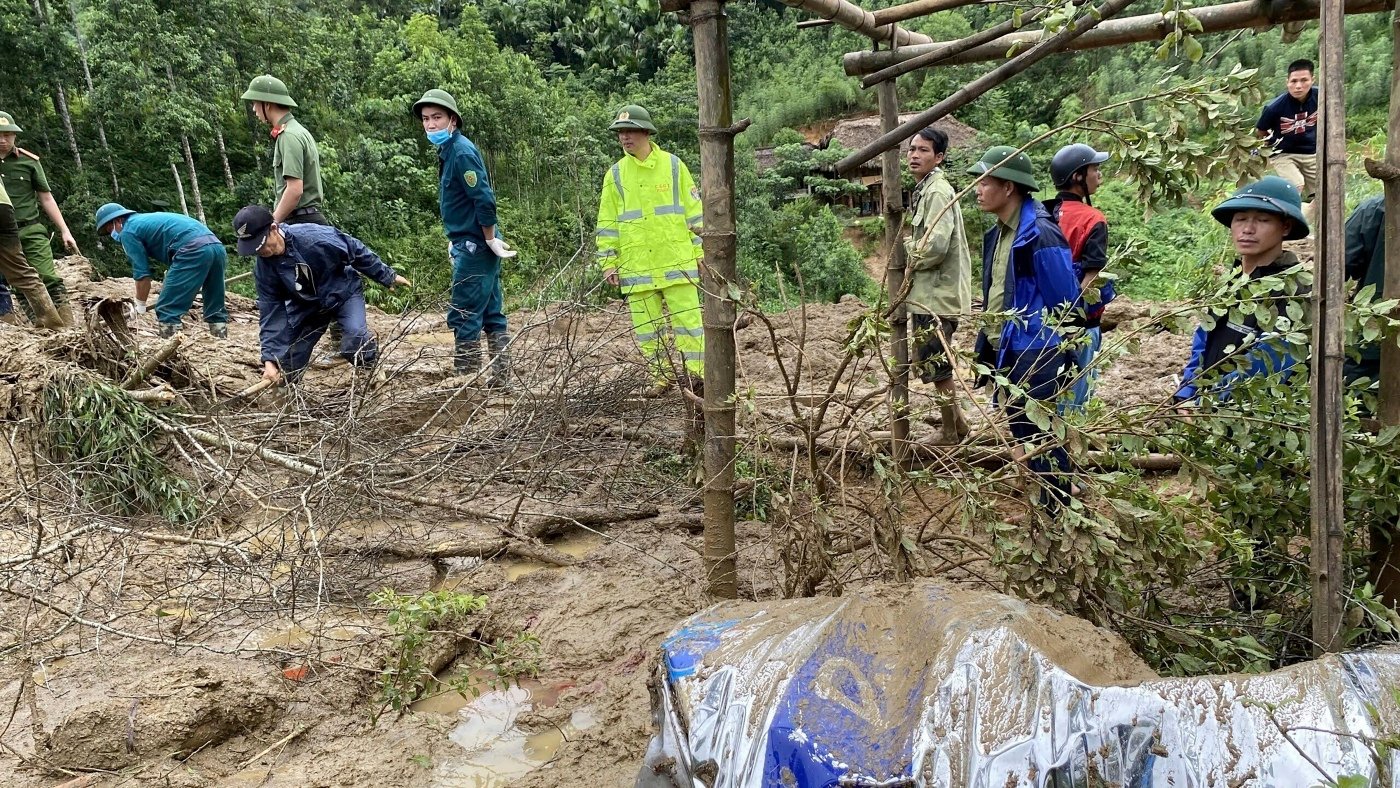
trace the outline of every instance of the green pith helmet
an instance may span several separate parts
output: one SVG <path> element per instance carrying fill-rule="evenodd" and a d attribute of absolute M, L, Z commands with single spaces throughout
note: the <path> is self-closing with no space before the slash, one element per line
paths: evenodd
<path fill-rule="evenodd" d="M 435 88 L 425 92 L 421 99 L 413 104 L 412 113 L 415 118 L 421 118 L 421 108 L 428 105 L 436 105 L 448 110 L 456 117 L 459 127 L 461 123 L 461 116 L 454 97 L 445 90 Z"/>
<path fill-rule="evenodd" d="M 1027 155 L 1011 146 L 1000 145 L 990 148 L 979 161 L 967 169 L 968 174 L 981 175 L 985 173 L 993 177 L 1023 185 L 1034 191 L 1038 190 L 1031 161 Z"/>
<path fill-rule="evenodd" d="M 657 130 L 653 124 L 649 112 L 641 105 L 630 104 L 623 107 L 609 127 L 610 131 L 629 129 L 642 130 L 656 134 Z"/>
<path fill-rule="evenodd" d="M 6 112 L 0 112 L 0 133 L 7 132 L 21 133 L 22 129 L 16 124 L 12 115 Z"/>
<path fill-rule="evenodd" d="M 131 215 L 136 212 L 128 209 L 117 203 L 107 203 L 97 209 L 95 217 L 95 222 L 97 230 L 101 232 L 106 225 L 115 220 L 122 217 Z"/>
<path fill-rule="evenodd" d="M 1298 240 L 1306 237 L 1311 232 L 1301 207 L 1302 201 L 1297 188 L 1281 177 L 1271 175 L 1238 189 L 1232 196 L 1212 210 L 1212 216 L 1221 224 L 1229 227 L 1236 212 L 1243 210 L 1257 210 L 1287 217 L 1292 221 L 1292 228 L 1284 240 Z"/>
<path fill-rule="evenodd" d="M 253 79 L 248 88 L 240 98 L 247 101 L 260 101 L 295 108 L 299 105 L 291 97 L 285 84 L 279 79 L 270 75 L 262 75 Z"/>

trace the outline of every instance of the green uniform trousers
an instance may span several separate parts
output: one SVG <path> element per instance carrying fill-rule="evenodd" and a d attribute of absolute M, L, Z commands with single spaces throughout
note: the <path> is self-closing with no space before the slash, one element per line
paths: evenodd
<path fill-rule="evenodd" d="M 704 340 L 699 288 L 696 283 L 683 281 L 660 290 L 632 291 L 626 295 L 637 340 L 651 367 L 654 378 L 660 382 L 673 376 L 667 354 L 672 346 L 680 355 L 688 372 L 697 376 L 704 374 Z"/>
<path fill-rule="evenodd" d="M 68 302 L 66 287 L 56 270 L 54 257 L 48 227 L 41 223 L 32 223 L 20 228 L 19 234 L 25 257 L 38 273 L 46 289 L 57 306 Z"/>

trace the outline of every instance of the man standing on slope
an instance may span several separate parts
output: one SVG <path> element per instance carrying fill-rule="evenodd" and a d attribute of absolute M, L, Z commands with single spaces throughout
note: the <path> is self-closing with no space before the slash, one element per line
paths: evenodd
<path fill-rule="evenodd" d="M 949 351 L 946 346 L 957 329 L 960 317 L 971 312 L 971 264 L 962 214 L 953 190 L 940 167 L 947 154 L 948 136 L 940 130 L 931 126 L 919 131 L 911 141 L 908 160 L 911 173 L 919 180 L 915 188 L 910 221 L 912 230 L 905 242 L 911 281 L 905 305 L 912 318 L 917 347 L 915 368 L 924 383 L 933 383 L 938 391 L 942 423 L 941 443 L 955 443 L 968 434 L 969 429 L 959 404 Z"/>
<path fill-rule="evenodd" d="M 504 312 L 500 261 L 517 255 L 497 233 L 496 201 L 482 156 L 474 143 L 461 133 L 461 118 L 454 96 L 441 89 L 429 89 L 413 107 L 413 115 L 420 120 L 429 141 L 438 148 L 440 197 L 440 211 L 453 264 L 451 293 L 447 321 L 455 336 L 454 372 L 466 375 L 476 374 L 482 366 L 480 336 L 484 328 L 491 360 L 487 386 L 508 388 L 510 375 L 509 336 Z"/>
<path fill-rule="evenodd" d="M 14 209 L 2 182 L 0 182 L 0 275 L 6 279 L 19 297 L 25 300 L 34 317 L 34 326 L 44 329 L 60 328 L 64 325 L 36 269 L 26 260 L 14 216 Z"/>
<path fill-rule="evenodd" d="M 1287 89 L 1265 107 L 1256 125 L 1256 134 L 1274 147 L 1269 161 L 1276 174 L 1290 183 L 1300 192 L 1305 216 L 1311 214 L 1311 205 L 1309 201 L 1316 192 L 1318 181 L 1316 150 L 1316 136 L 1318 121 L 1319 93 L 1313 81 L 1314 64 L 1305 58 L 1291 62 L 1287 71 Z"/>
<path fill-rule="evenodd" d="M 1062 389 L 1064 360 L 1060 331 L 1080 294 L 1069 249 L 1061 231 L 1040 203 L 1031 197 L 1037 186 L 1029 156 L 1013 147 L 1002 145 L 990 148 L 967 172 L 981 177 L 975 185 L 978 207 L 996 220 L 984 236 L 982 287 L 986 314 L 1002 316 L 999 323 L 986 325 L 976 342 L 978 362 L 1004 375 L 1013 387 L 997 391 L 996 398 L 1007 415 L 1017 458 L 1043 444 L 1051 444 L 1047 450 L 1036 452 L 1028 467 L 1041 477 L 1040 506 L 1052 519 L 1069 499 L 1071 486 L 1065 474 L 1070 471 L 1069 457 L 1061 441 L 1027 414 L 1028 401 L 1036 400 L 1044 413 L 1054 409 L 1048 405 Z"/>
<path fill-rule="evenodd" d="M 1105 306 L 1115 297 L 1113 282 L 1105 280 L 1092 288 L 1107 263 L 1107 226 L 1104 214 L 1092 206 L 1091 199 L 1102 181 L 1099 165 L 1108 159 L 1108 154 L 1096 151 L 1086 144 L 1072 144 L 1059 150 L 1050 162 L 1052 179 L 1059 191 L 1056 198 L 1045 203 L 1046 209 L 1059 226 L 1070 248 L 1075 274 L 1080 283 L 1085 334 L 1070 351 L 1077 368 L 1077 376 L 1070 387 L 1068 408 L 1082 411 L 1088 401 L 1091 382 L 1098 374 L 1092 370 L 1093 359 L 1101 347 L 1101 321 Z"/>
<path fill-rule="evenodd" d="M 639 105 L 626 105 L 608 129 L 615 132 L 625 155 L 606 172 L 603 181 L 595 235 L 597 252 L 607 282 L 620 287 L 629 304 L 636 338 L 651 368 L 653 383 L 647 394 L 656 397 L 673 387 L 676 375 L 666 353 L 672 345 L 681 357 L 692 392 L 703 393 L 704 343 L 699 284 L 703 217 L 699 193 L 685 164 L 678 157 L 662 150 L 650 137 L 656 132 L 648 111 Z M 663 309 L 670 319 L 669 331 Z"/>
<path fill-rule="evenodd" d="M 38 273 L 65 326 L 74 322 L 65 284 L 56 271 L 49 231 L 40 220 L 41 210 L 58 231 L 65 249 L 74 254 L 80 251 L 54 198 L 38 155 L 17 147 L 17 136 L 22 130 L 8 113 L 0 112 L 0 176 L 10 197 L 25 258 Z"/>
<path fill-rule="evenodd" d="M 181 328 L 182 318 L 189 310 L 197 293 L 203 295 L 203 315 L 211 336 L 227 338 L 228 315 L 225 304 L 226 251 L 221 241 L 202 223 L 185 215 L 167 212 L 139 214 L 116 203 L 108 203 L 97 209 L 95 221 L 99 234 L 107 234 L 122 247 L 132 267 L 138 311 L 145 312 L 152 281 L 151 260 L 167 267 L 160 296 L 154 307 L 161 337 L 174 336 Z"/>

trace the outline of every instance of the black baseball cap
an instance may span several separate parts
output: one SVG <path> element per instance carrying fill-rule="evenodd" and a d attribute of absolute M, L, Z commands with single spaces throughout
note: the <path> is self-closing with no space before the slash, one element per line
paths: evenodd
<path fill-rule="evenodd" d="M 234 221 L 234 227 L 237 238 L 237 253 L 243 256 L 253 256 L 265 242 L 274 223 L 272 213 L 261 205 L 250 205 L 241 209 L 237 214 Z"/>

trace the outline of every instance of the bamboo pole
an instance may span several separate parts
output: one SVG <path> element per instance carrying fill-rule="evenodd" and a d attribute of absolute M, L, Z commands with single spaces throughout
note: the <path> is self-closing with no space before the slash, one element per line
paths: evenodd
<path fill-rule="evenodd" d="M 954 9 L 977 4 L 984 0 L 911 0 L 913 1 L 873 11 L 872 15 L 876 24 L 886 24 L 895 23 L 941 11 Z"/>
<path fill-rule="evenodd" d="M 1311 518 L 1312 634 L 1315 654 L 1336 651 L 1340 645 L 1345 577 L 1343 573 L 1343 514 L 1342 389 L 1345 246 L 1344 231 L 1346 156 L 1343 54 L 1344 44 L 1344 0 L 1325 0 L 1321 10 L 1320 47 L 1322 77 L 1319 161 L 1320 178 L 1317 268 L 1313 299 L 1314 328 L 1312 353 Z"/>
<path fill-rule="evenodd" d="M 909 31 L 895 25 L 881 25 L 876 23 L 872 13 L 861 8 L 848 0 L 781 0 L 785 5 L 803 10 L 835 23 L 846 29 L 861 34 L 878 41 L 892 42 L 901 46 L 932 43 L 932 39 L 925 35 Z M 692 4 L 692 13 L 696 6 Z"/>
<path fill-rule="evenodd" d="M 1400 293 L 1400 13 L 1396 13 L 1392 21 L 1393 50 L 1392 57 L 1392 75 L 1386 153 L 1384 162 L 1366 161 L 1366 169 L 1372 176 L 1381 179 L 1384 185 L 1385 218 L 1383 231 L 1384 257 L 1387 262 L 1380 295 L 1390 299 Z M 1392 605 L 1400 601 L 1400 531 L 1393 522 L 1388 532 L 1379 528 L 1372 533 L 1371 579 L 1381 597 Z M 1400 347 L 1395 338 L 1389 337 L 1382 343 L 1380 369 L 1380 399 L 1377 418 L 1382 426 L 1400 426 Z"/>
<path fill-rule="evenodd" d="M 1134 0 L 1107 0 L 1102 5 L 1081 16 L 1054 36 L 1038 44 L 962 87 L 950 96 L 867 145 L 837 162 L 835 168 L 839 174 L 846 175 L 876 155 L 895 147 L 921 129 L 948 115 L 1020 73 L 1046 57 L 1064 48 L 1073 40 L 1106 19 L 1124 10 Z"/>
<path fill-rule="evenodd" d="M 691 5 L 699 105 L 702 198 L 704 215 L 702 280 L 705 351 L 704 396 L 704 566 L 710 596 L 732 599 L 737 597 L 734 482 L 736 418 L 735 405 L 735 305 L 729 290 L 737 284 L 733 138 L 744 126 L 733 126 L 728 39 L 724 0 L 695 0 Z"/>
<path fill-rule="evenodd" d="M 882 155 L 882 190 L 885 227 L 885 242 L 888 249 L 885 284 L 891 296 L 903 292 L 907 260 L 901 237 L 904 220 L 901 171 L 899 148 L 895 146 Z M 895 365 L 890 391 L 891 421 L 891 455 L 898 464 L 904 461 L 910 431 L 908 418 L 909 346 L 906 308 L 900 303 L 891 316 L 893 353 Z M 889 81 L 880 84 L 878 97 L 882 132 L 888 133 L 899 125 L 899 108 L 895 82 Z"/>
<path fill-rule="evenodd" d="M 1266 28 L 1276 24 L 1318 18 L 1321 0 L 1295 0 L 1270 13 L 1274 5 L 1245 0 L 1187 10 L 1203 25 L 1199 35 L 1248 28 Z M 1149 14 L 1106 21 L 1064 48 L 1070 52 L 1149 41 L 1159 41 L 1175 27 L 1160 14 Z M 859 51 L 846 54 L 843 59 L 844 72 L 851 76 L 862 76 L 958 42 L 944 42 L 906 46 L 894 51 Z M 1040 43 L 1046 35 L 1042 29 L 1009 34 L 942 60 L 939 65 L 954 65 L 1004 59 L 1009 51 Z M 1385 12 L 1392 8 L 1395 0 L 1345 0 L 1346 14 Z"/>
<path fill-rule="evenodd" d="M 1014 17 L 978 33 L 934 49 L 922 55 L 893 64 L 864 78 L 861 83 L 862 88 L 868 88 L 918 69 L 932 66 L 978 46 L 1020 29 L 1044 16 L 1045 12 L 1043 8 L 1037 8 L 1022 16 L 1019 20 Z"/>

